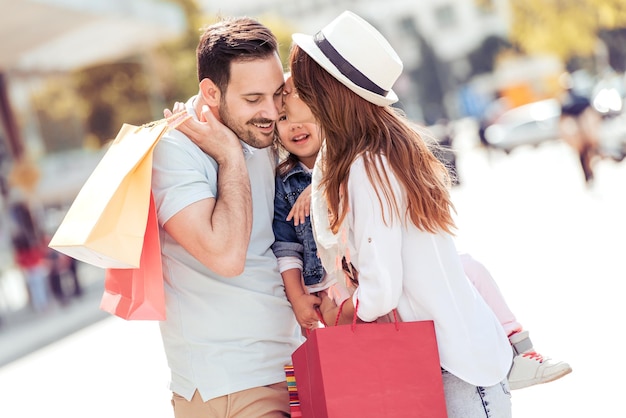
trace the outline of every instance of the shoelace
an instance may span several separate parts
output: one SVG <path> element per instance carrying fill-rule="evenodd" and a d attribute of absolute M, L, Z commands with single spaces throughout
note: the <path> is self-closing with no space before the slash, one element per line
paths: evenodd
<path fill-rule="evenodd" d="M 531 359 L 533 359 L 541 363 L 543 363 L 544 359 L 542 355 L 534 351 L 530 352 L 524 353 L 522 355 L 523 357 L 527 357 Z"/>

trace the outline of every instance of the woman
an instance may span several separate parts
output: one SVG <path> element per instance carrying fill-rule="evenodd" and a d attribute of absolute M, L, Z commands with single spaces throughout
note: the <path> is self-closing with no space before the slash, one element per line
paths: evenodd
<path fill-rule="evenodd" d="M 391 87 L 402 71 L 402 63 L 387 41 L 372 26 L 351 12 L 345 12 L 314 36 L 294 34 L 290 62 L 294 88 L 285 88 L 285 102 L 290 122 L 316 121 L 320 125 L 325 141 L 313 173 L 312 218 L 319 253 L 325 269 L 330 273 L 341 267 L 341 260 L 345 257 L 358 273 L 359 286 L 351 297 L 338 308 L 323 295 L 321 309 L 327 323 L 349 324 L 355 314 L 363 321 L 373 321 L 395 309 L 402 321 L 434 320 L 437 335 L 448 413 L 450 417 L 511 417 L 511 404 L 506 375 L 511 365 L 512 351 L 506 336 L 496 317 L 465 276 L 452 236 L 454 227 L 447 172 L 409 122 L 388 105 L 398 100 Z"/>

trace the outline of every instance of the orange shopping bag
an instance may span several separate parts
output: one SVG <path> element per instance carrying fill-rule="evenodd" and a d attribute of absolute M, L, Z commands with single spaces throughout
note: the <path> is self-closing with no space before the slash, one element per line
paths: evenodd
<path fill-rule="evenodd" d="M 165 305 L 159 234 L 154 199 L 150 194 L 149 210 L 139 268 L 129 269 L 105 269 L 105 287 L 100 306 L 102 310 L 128 320 L 165 320 Z"/>

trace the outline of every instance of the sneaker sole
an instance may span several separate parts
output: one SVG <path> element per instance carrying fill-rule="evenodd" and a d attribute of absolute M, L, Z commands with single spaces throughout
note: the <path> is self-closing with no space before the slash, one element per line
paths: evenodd
<path fill-rule="evenodd" d="M 571 367 L 559 373 L 546 378 L 540 379 L 534 379 L 529 381 L 517 382 L 509 382 L 509 386 L 511 390 L 523 389 L 524 388 L 540 384 L 548 383 L 554 381 L 563 377 L 573 372 Z"/>

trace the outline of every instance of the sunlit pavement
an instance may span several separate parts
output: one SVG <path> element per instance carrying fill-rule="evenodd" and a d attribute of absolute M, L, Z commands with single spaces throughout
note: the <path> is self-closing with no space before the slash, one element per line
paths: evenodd
<path fill-rule="evenodd" d="M 548 143 L 536 149 L 520 149 L 507 156 L 499 153 L 489 154 L 468 144 L 460 146 L 459 166 L 462 184 L 452 192 L 458 213 L 458 244 L 489 267 L 511 307 L 530 334 L 539 353 L 571 363 L 574 372 L 558 381 L 513 392 L 513 416 L 531 418 L 620 416 L 626 367 L 622 359 L 622 322 L 626 312 L 624 300 L 626 216 L 626 163 L 599 162 L 594 188 L 586 190 L 574 154 L 562 143 Z M 57 415 L 65 417 L 172 418 L 167 387 L 167 370 L 156 322 L 129 322 L 112 317 L 99 322 L 0 369 L 0 418 L 28 418 Z"/>
<path fill-rule="evenodd" d="M 586 190 L 575 154 L 562 143 L 547 143 L 536 149 L 518 149 L 509 156 L 496 153 L 489 158 L 485 152 L 464 152 L 460 162 L 464 184 L 453 193 L 459 215 L 459 243 L 489 267 L 518 319 L 529 330 L 536 349 L 544 355 L 569 362 L 574 372 L 558 381 L 513 392 L 513 410 L 516 417 L 548 418 L 557 417 L 614 417 L 623 415 L 623 380 L 626 373 L 622 349 L 622 327 L 626 312 L 624 297 L 626 274 L 626 192 L 626 162 L 617 163 L 603 159 L 597 166 L 596 181 L 591 190 Z"/>
<path fill-rule="evenodd" d="M 30 308 L 28 302 L 28 292 L 26 288 L 24 277 L 17 267 L 4 268 L 0 277 L 0 293 L 3 297 L 1 306 L 2 320 L 0 327 L 0 367 L 9 363 L 50 343 L 58 340 L 109 316 L 98 308 L 103 291 L 104 270 L 84 263 L 78 263 L 78 274 L 82 289 L 81 295 L 72 297 L 63 305 L 52 297 L 46 310 L 36 313 Z"/>
<path fill-rule="evenodd" d="M 112 317 L 99 322 L 0 369 L 0 391 L 3 395 L 0 405 L 0 416 L 8 418 L 30 418 L 52 416 L 71 418 L 103 418 L 107 417 L 128 418 L 169 418 L 173 416 L 169 402 L 169 393 L 166 386 L 167 371 L 157 324 L 153 322 L 126 322 L 120 319 Z"/>

